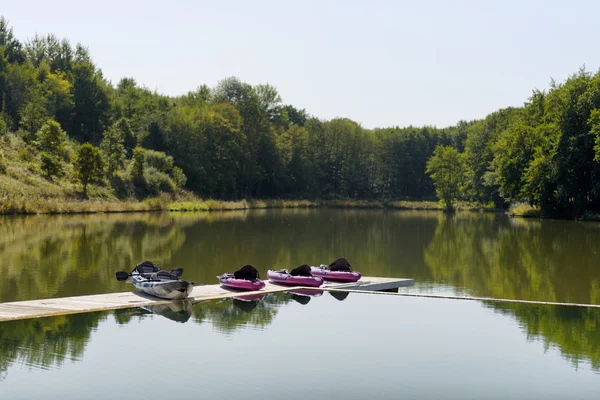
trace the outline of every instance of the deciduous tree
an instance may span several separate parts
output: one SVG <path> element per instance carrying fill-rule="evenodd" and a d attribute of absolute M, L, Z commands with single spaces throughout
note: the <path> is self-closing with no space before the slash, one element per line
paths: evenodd
<path fill-rule="evenodd" d="M 83 143 L 77 150 L 74 164 L 76 176 L 82 185 L 84 197 L 87 197 L 87 191 L 89 183 L 98 183 L 102 181 L 104 170 L 104 162 L 101 150 L 89 143 Z"/>
<path fill-rule="evenodd" d="M 446 211 L 454 211 L 456 201 L 462 197 L 465 180 L 465 165 L 463 156 L 454 148 L 450 146 L 438 146 L 435 150 L 433 156 L 428 160 L 426 172 L 431 175 L 435 185 L 436 192 L 438 197 L 444 204 Z"/>

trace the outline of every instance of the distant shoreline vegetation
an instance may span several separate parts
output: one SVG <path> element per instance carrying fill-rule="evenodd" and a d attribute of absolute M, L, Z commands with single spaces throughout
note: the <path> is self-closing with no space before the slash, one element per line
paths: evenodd
<path fill-rule="evenodd" d="M 90 199 L 81 200 L 28 198 L 0 198 L 0 215 L 23 214 L 62 214 L 95 213 L 141 212 L 160 211 L 218 211 L 264 209 L 301 208 L 373 209 L 404 210 L 431 210 L 440 211 L 444 208 L 441 203 L 434 201 L 403 200 L 399 201 L 355 200 L 289 200 L 275 199 L 228 201 L 209 199 L 203 200 L 190 195 L 175 200 L 171 196 L 164 195 L 139 201 L 132 200 L 126 201 L 117 201 Z M 460 211 L 502 211 L 494 208 L 493 204 L 483 205 L 474 203 L 460 202 L 456 208 Z"/>
<path fill-rule="evenodd" d="M 170 97 L 142 87 L 132 78 L 123 78 L 115 85 L 105 79 L 86 48 L 50 34 L 19 42 L 5 18 L 0 18 L 0 213 L 123 211 L 163 209 L 219 209 L 242 203 L 246 199 L 350 199 L 338 202 L 352 207 L 395 208 L 382 199 L 439 199 L 444 210 L 469 209 L 509 209 L 511 215 L 559 218 L 594 219 L 600 210 L 600 75 L 580 70 L 562 83 L 552 82 L 548 91 L 535 90 L 523 107 L 509 107 L 492 113 L 482 120 L 463 121 L 446 128 L 427 126 L 366 129 L 350 119 L 338 118 L 327 121 L 314 117 L 305 110 L 283 103 L 275 87 L 268 84 L 251 85 L 231 76 L 211 88 L 203 85 L 185 95 Z M 406 208 L 439 209 L 438 203 L 411 203 Z"/>

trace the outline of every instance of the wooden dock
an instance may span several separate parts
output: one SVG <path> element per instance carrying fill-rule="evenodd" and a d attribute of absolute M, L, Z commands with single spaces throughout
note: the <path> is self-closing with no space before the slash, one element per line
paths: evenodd
<path fill-rule="evenodd" d="M 80 313 L 172 303 L 177 301 L 159 299 L 140 292 L 115 293 L 59 298 L 0 303 L 0 321 L 33 318 Z M 208 300 L 251 295 L 255 294 L 281 292 L 307 288 L 299 287 L 290 287 L 277 285 L 265 280 L 266 286 L 259 291 L 251 292 L 242 292 L 225 289 L 218 284 L 212 285 L 203 285 L 195 286 L 190 296 L 186 300 L 195 303 Z M 319 290 L 336 289 L 342 289 L 366 291 L 385 291 L 394 290 L 400 287 L 410 286 L 414 285 L 414 280 L 410 279 L 371 277 L 363 277 L 356 283 L 325 283 Z"/>

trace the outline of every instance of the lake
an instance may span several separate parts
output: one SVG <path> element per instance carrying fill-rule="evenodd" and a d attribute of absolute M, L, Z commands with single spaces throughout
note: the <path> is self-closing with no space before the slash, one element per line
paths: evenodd
<path fill-rule="evenodd" d="M 596 244 L 600 242 L 600 223 L 586 222 L 512 219 L 503 214 L 485 213 L 461 213 L 450 215 L 434 212 L 363 210 L 293 209 L 289 210 L 258 210 L 203 213 L 145 213 L 54 216 L 0 217 L 0 270 L 4 278 L 0 283 L 0 302 L 133 290 L 129 285 L 115 280 L 114 273 L 119 270 L 130 271 L 141 260 L 150 260 L 167 269 L 175 267 L 184 268 L 184 278 L 200 283 L 216 284 L 215 276 L 252 263 L 264 277 L 268 268 L 292 268 L 305 263 L 311 264 L 328 263 L 340 256 L 348 258 L 355 269 L 369 276 L 414 278 L 416 286 L 407 290 L 517 299 L 600 304 L 600 253 Z"/>
<path fill-rule="evenodd" d="M 596 398 L 600 390 L 600 308 L 415 298 L 347 293 L 309 297 L 287 293 L 267 295 L 262 301 L 250 302 L 241 299 L 44 318 L 0 323 L 0 394 L 7 399 L 33 398 L 74 399 L 91 390 L 107 398 L 160 398 L 180 395 L 225 398 L 361 398 L 375 394 L 383 398 Z M 414 278 L 417 284 L 403 291 L 468 295 L 503 298 L 600 304 L 600 258 L 594 245 L 600 242 L 600 223 L 512 219 L 502 214 L 364 210 L 296 209 L 192 213 L 146 213 L 57 216 L 0 217 L 0 302 L 133 290 L 130 284 L 115 281 L 114 271 L 128 270 L 145 258 L 165 268 L 184 267 L 184 278 L 200 283 L 216 284 L 215 276 L 250 263 L 265 276 L 268 268 L 292 268 L 303 263 L 320 264 L 344 255 L 363 275 Z"/>
<path fill-rule="evenodd" d="M 347 399 L 381 398 L 458 399 L 570 399 L 597 398 L 600 388 L 597 360 L 590 362 L 539 335 L 526 334 L 526 323 L 512 315 L 512 311 L 484 303 L 350 293 L 347 297 L 336 298 L 325 293 L 305 301 L 293 294 L 268 294 L 261 302 L 248 302 L 232 299 L 168 308 L 133 309 L 0 323 L 0 390 L 3 398 L 14 400 L 38 398 L 62 400 L 81 399 L 82 394 L 102 394 L 100 398 L 156 399 L 173 398 L 263 399 L 268 398 L 304 399 L 309 398 Z M 573 307 L 548 307 L 542 311 L 555 315 L 580 313 Z M 539 314 L 540 306 L 527 305 L 517 311 L 525 315 Z M 568 320 L 552 322 L 566 323 L 567 333 L 573 328 Z"/>

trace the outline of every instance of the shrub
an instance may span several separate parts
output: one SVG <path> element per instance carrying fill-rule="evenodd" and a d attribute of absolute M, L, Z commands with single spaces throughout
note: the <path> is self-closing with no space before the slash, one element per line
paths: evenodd
<path fill-rule="evenodd" d="M 35 152 L 33 148 L 34 147 L 29 146 L 24 143 L 23 142 L 23 146 L 19 145 L 17 148 L 17 152 L 19 156 L 23 161 L 27 162 L 31 162 L 35 160 Z"/>
<path fill-rule="evenodd" d="M 0 173 L 4 174 L 6 173 L 7 165 L 2 151 L 0 151 Z"/>
<path fill-rule="evenodd" d="M 116 194 L 119 198 L 127 198 L 133 195 L 135 189 L 131 177 L 127 172 L 123 171 L 118 171 L 115 175 L 110 178 L 110 183 L 114 190 Z"/>
<path fill-rule="evenodd" d="M 5 119 L 0 118 L 0 136 L 6 133 L 7 131 L 7 125 L 4 120 Z"/>
<path fill-rule="evenodd" d="M 63 172 L 62 165 L 60 159 L 55 155 L 50 154 L 45 152 L 40 153 L 41 164 L 41 168 L 47 178 L 51 179 L 54 176 L 61 176 Z"/>
<path fill-rule="evenodd" d="M 152 150 L 148 149 L 144 150 L 145 154 L 146 166 L 155 168 L 159 171 L 165 173 L 169 173 L 173 168 L 173 157 L 167 155 L 163 152 Z"/>
<path fill-rule="evenodd" d="M 58 122 L 52 120 L 48 120 L 37 132 L 36 137 L 39 150 L 55 155 L 62 155 L 67 139 L 67 135 L 61 128 Z"/>
<path fill-rule="evenodd" d="M 78 148 L 75 158 L 75 162 L 74 165 L 77 178 L 81 183 L 83 187 L 83 192 L 84 196 L 87 196 L 87 187 L 89 183 L 94 183 L 102 181 L 104 166 L 103 156 L 100 149 L 94 146 L 89 143 L 85 143 Z"/>
<path fill-rule="evenodd" d="M 40 93 L 33 93 L 33 99 L 26 103 L 21 109 L 19 113 L 21 117 L 20 126 L 25 130 L 33 134 L 39 131 L 48 119 L 48 113 L 44 105 L 44 101 Z"/>
<path fill-rule="evenodd" d="M 139 178 L 144 176 L 145 164 L 145 150 L 140 147 L 136 147 L 133 152 L 132 169 L 132 174 L 134 178 Z"/>
<path fill-rule="evenodd" d="M 105 161 L 108 175 L 112 177 L 120 169 L 121 169 L 126 158 L 126 151 L 124 145 L 124 140 L 123 133 L 113 125 L 104 132 L 104 137 L 100 145 L 100 147 L 105 157 Z"/>
<path fill-rule="evenodd" d="M 180 167 L 174 166 L 171 172 L 171 176 L 173 181 L 177 187 L 182 188 L 184 187 L 187 181 L 187 178 Z"/>
<path fill-rule="evenodd" d="M 146 168 L 145 175 L 144 175 L 148 192 L 153 195 L 157 195 L 161 192 L 172 192 L 176 190 L 176 186 L 168 175 L 160 171 L 153 167 Z"/>

